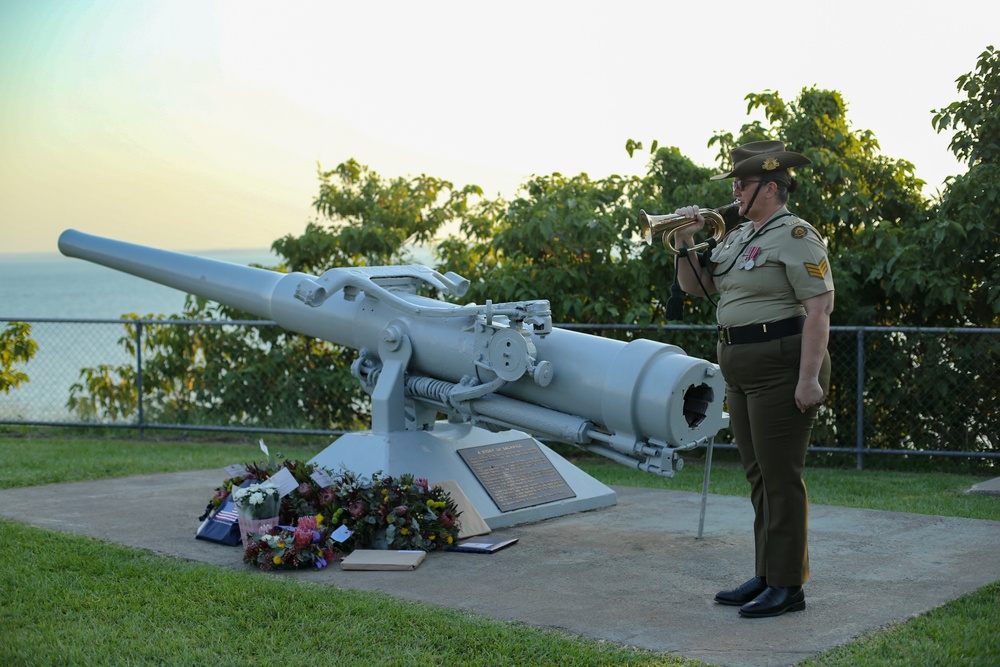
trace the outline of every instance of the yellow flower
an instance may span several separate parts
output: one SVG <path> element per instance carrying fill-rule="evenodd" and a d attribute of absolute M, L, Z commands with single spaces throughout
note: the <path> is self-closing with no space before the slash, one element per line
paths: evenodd
<path fill-rule="evenodd" d="M 447 538 L 447 542 L 448 544 L 452 544 L 453 540 L 453 537 L 449 535 Z"/>
<path fill-rule="evenodd" d="M 409 531 L 408 530 L 408 529 L 404 527 L 405 528 L 400 529 L 400 533 L 403 535 L 407 535 Z"/>
<path fill-rule="evenodd" d="M 436 535 L 432 535 L 434 534 L 430 535 L 428 539 L 433 540 L 437 539 L 436 538 Z"/>
<path fill-rule="evenodd" d="M 386 516 L 386 521 L 387 523 L 391 523 L 392 521 L 392 516 L 390 515 L 388 516 Z"/>
<path fill-rule="evenodd" d="M 282 558 L 279 556 L 274 556 L 273 561 L 274 565 L 280 565 L 282 562 Z"/>
<path fill-rule="evenodd" d="M 317 526 L 321 525 L 323 521 L 324 518 L 322 514 L 317 514 L 316 516 L 316 520 Z"/>

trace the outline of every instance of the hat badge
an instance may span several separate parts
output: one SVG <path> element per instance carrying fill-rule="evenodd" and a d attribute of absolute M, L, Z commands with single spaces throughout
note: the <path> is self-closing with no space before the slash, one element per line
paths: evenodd
<path fill-rule="evenodd" d="M 772 157 L 769 157 L 763 161 L 762 167 L 764 171 L 769 171 L 777 169 L 781 166 L 778 160 Z"/>

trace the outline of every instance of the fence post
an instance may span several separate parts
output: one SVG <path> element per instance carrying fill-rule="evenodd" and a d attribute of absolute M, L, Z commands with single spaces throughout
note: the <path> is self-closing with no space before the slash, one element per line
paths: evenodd
<path fill-rule="evenodd" d="M 139 439 L 142 440 L 144 435 L 143 389 L 142 351 L 142 334 L 143 322 L 138 319 L 136 329 L 136 381 L 138 404 L 138 417 Z"/>
<path fill-rule="evenodd" d="M 856 353 L 857 357 L 856 402 L 856 468 L 860 471 L 863 467 L 864 416 L 864 403 L 863 399 L 864 383 L 864 327 L 859 327 L 857 331 L 857 349 Z"/>

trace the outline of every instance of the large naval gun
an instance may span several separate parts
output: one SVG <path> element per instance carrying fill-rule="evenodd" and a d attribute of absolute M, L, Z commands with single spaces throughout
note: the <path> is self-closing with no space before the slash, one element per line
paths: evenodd
<path fill-rule="evenodd" d="M 93 262 L 272 320 L 283 328 L 357 350 L 352 372 L 371 397 L 372 430 L 342 435 L 311 461 L 333 471 L 343 467 L 364 475 L 409 473 L 435 481 L 455 481 L 492 529 L 612 505 L 616 500 L 614 491 L 577 468 L 541 441 L 566 442 L 638 469 L 669 477 L 684 465 L 680 453 L 710 443 L 725 425 L 723 380 L 716 364 L 686 355 L 679 347 L 643 339 L 624 342 L 553 327 L 548 300 L 456 305 L 417 294 L 428 287 L 456 298 L 465 294 L 469 283 L 454 273 L 443 274 L 420 265 L 333 268 L 318 276 L 277 272 L 173 252 L 66 230 L 57 241 L 62 254 Z"/>

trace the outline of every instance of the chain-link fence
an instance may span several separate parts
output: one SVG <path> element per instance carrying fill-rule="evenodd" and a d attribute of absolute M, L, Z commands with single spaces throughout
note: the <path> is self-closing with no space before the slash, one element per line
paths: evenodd
<path fill-rule="evenodd" d="M 169 429 L 338 434 L 368 420 L 368 406 L 348 372 L 355 353 L 327 343 L 285 333 L 273 323 L 260 321 L 112 320 L 26 319 L 39 350 L 34 359 L 20 367 L 31 380 L 0 396 L 0 424 L 122 427 L 138 429 Z M 852 455 L 861 468 L 863 456 L 876 454 L 1000 459 L 1000 413 L 997 408 L 1000 390 L 1000 329 L 833 327 L 829 345 L 832 363 L 831 392 L 822 405 L 813 437 L 813 451 Z M 621 340 L 643 337 L 679 346 L 690 355 L 715 360 L 716 328 L 705 325 L 667 325 L 643 328 L 623 325 L 556 325 Z M 205 356 L 229 360 L 222 371 L 206 361 Z M 175 357 L 190 354 L 185 377 Z M 242 332 L 240 347 L 223 333 Z M 286 361 L 305 358 L 305 369 Z M 718 440 L 725 447 L 730 436 L 723 433 Z M 298 356 L 286 354 L 289 348 L 297 348 Z M 0 330 L 10 321 L 0 319 Z"/>

